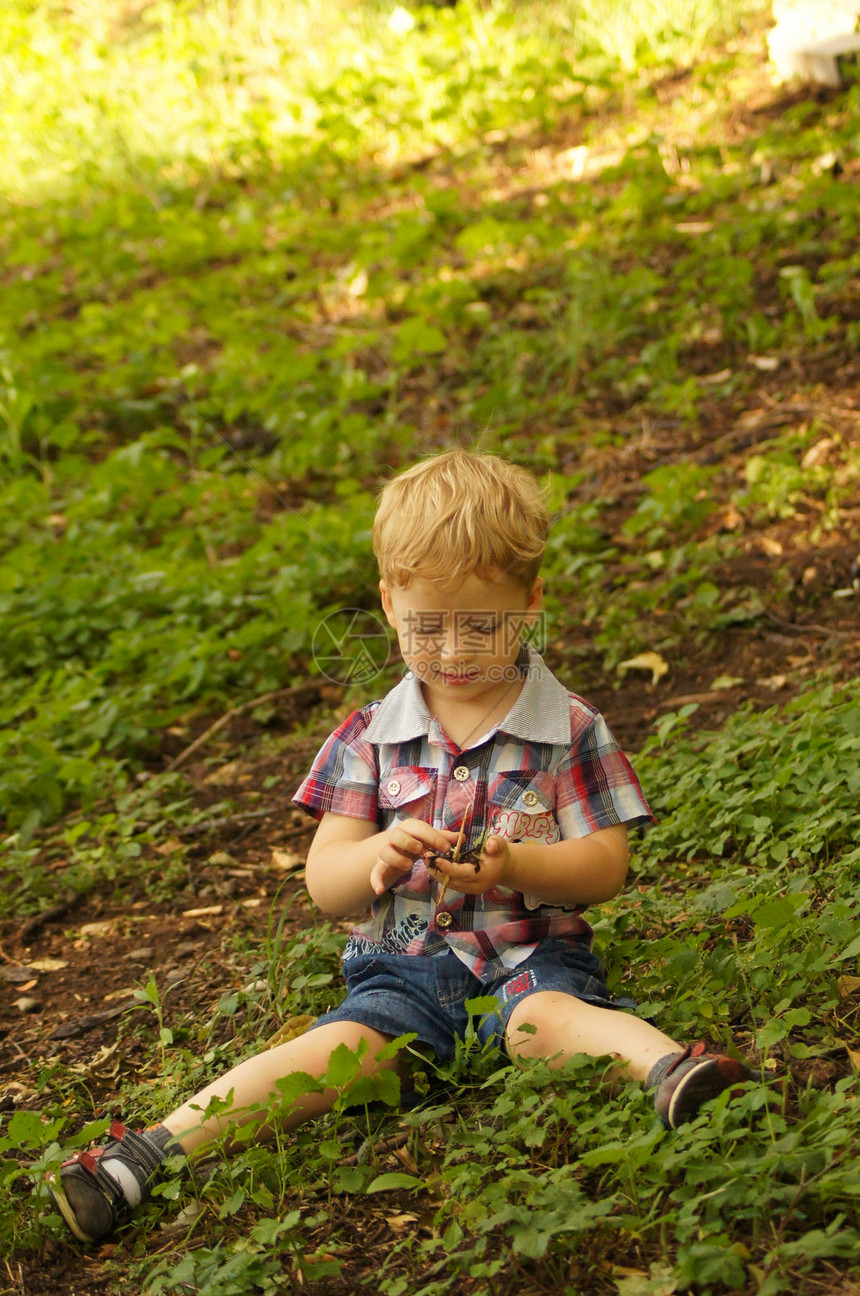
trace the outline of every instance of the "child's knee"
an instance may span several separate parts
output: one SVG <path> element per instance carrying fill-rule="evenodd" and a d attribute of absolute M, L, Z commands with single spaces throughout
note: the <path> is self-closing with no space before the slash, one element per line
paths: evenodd
<path fill-rule="evenodd" d="M 572 996 L 553 991 L 545 991 L 530 995 L 515 1007 L 507 1023 L 505 1039 L 508 1052 L 513 1057 L 551 1057 L 562 1050 L 561 1033 L 559 1029 L 561 1016 L 575 1010 L 579 1002 Z"/>

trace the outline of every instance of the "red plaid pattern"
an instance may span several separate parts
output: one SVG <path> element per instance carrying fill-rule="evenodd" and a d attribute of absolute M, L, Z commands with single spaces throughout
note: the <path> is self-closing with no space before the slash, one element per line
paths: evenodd
<path fill-rule="evenodd" d="M 513 840 L 532 839 L 550 842 L 579 837 L 606 827 L 654 820 L 635 775 L 599 713 L 580 697 L 567 692 L 532 649 L 522 658 L 527 680 L 507 717 L 474 747 L 462 749 L 453 744 L 426 708 L 417 680 L 409 675 L 384 698 L 355 712 L 327 739 L 293 800 L 319 820 L 325 812 L 369 820 L 382 829 L 413 816 L 440 828 L 457 830 L 473 804 L 476 833 L 486 821 L 494 831 Z M 592 931 L 579 910 L 541 904 L 539 899 L 498 887 L 474 897 L 448 889 L 443 903 L 452 923 L 442 932 L 434 922 L 439 887 L 421 861 L 374 905 L 369 919 L 354 929 L 343 958 L 362 953 L 436 954 L 449 948 L 483 981 L 515 967 L 533 952 L 538 942 L 549 937 L 591 942 Z M 452 772 L 465 764 L 470 776 L 461 781 Z"/>

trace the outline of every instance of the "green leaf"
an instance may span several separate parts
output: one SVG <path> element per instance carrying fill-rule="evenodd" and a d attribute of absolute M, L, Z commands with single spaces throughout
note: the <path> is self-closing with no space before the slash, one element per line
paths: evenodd
<path fill-rule="evenodd" d="M 280 1078 L 275 1081 L 276 1088 L 286 1101 L 291 1102 L 305 1094 L 321 1092 L 323 1086 L 321 1082 L 307 1073 L 297 1071 Z"/>
<path fill-rule="evenodd" d="M 401 362 L 409 359 L 415 354 L 435 354 L 444 351 L 447 346 L 447 339 L 440 329 L 419 317 L 413 317 L 403 322 L 398 330 L 395 344 L 392 351 L 395 360 Z"/>
<path fill-rule="evenodd" d="M 414 1176 L 399 1172 L 388 1172 L 374 1178 L 366 1189 L 367 1193 L 390 1191 L 398 1189 L 415 1189 L 425 1187 L 424 1182 Z"/>
<path fill-rule="evenodd" d="M 757 928 L 772 928 L 791 927 L 799 921 L 795 907 L 787 898 L 776 898 L 755 908 L 752 916 Z"/>
<path fill-rule="evenodd" d="M 286 1215 L 281 1219 L 265 1219 L 257 1222 L 251 1230 L 251 1235 L 255 1241 L 266 1247 L 273 1246 L 284 1233 L 292 1231 L 300 1223 L 301 1217 L 299 1210 L 294 1210 Z"/>
<path fill-rule="evenodd" d="M 219 1218 L 223 1220 L 236 1213 L 243 1206 L 245 1199 L 245 1193 L 242 1188 L 238 1188 L 221 1206 L 218 1212 Z"/>
<path fill-rule="evenodd" d="M 324 1080 L 325 1086 L 337 1089 L 344 1089 L 359 1074 L 360 1063 L 355 1053 L 344 1044 L 340 1044 L 335 1048 L 330 1057 Z"/>
<path fill-rule="evenodd" d="M 858 936 L 844 949 L 838 954 L 834 956 L 837 961 L 841 961 L 845 959 L 854 958 L 860 956 L 860 936 Z"/>
<path fill-rule="evenodd" d="M 346 1086 L 338 1105 L 349 1108 L 376 1102 L 382 1102 L 390 1106 L 397 1106 L 402 1092 L 400 1078 L 395 1071 L 386 1069 L 370 1075 L 360 1076 Z"/>
<path fill-rule="evenodd" d="M 481 1017 L 498 1012 L 499 1008 L 499 1001 L 497 997 L 492 995 L 483 995 L 470 998 L 465 1000 L 464 1006 L 468 1014 L 475 1017 Z"/>
<path fill-rule="evenodd" d="M 781 1019 L 777 1018 L 766 1023 L 756 1032 L 756 1044 L 759 1049 L 766 1050 L 776 1043 L 784 1039 L 788 1033 L 788 1025 Z"/>
<path fill-rule="evenodd" d="M 401 1051 L 407 1049 L 408 1045 L 418 1038 L 416 1032 L 409 1032 L 401 1035 L 388 1042 L 376 1055 L 378 1060 L 389 1060 L 395 1057 Z"/>
<path fill-rule="evenodd" d="M 624 1144 L 609 1144 L 602 1147 L 582 1153 L 579 1159 L 582 1164 L 589 1167 L 616 1164 L 624 1161 L 628 1155 L 628 1150 Z"/>
<path fill-rule="evenodd" d="M 17 1111 L 11 1117 L 8 1127 L 8 1134 L 10 1145 L 21 1144 L 37 1147 L 48 1141 L 45 1136 L 48 1128 L 37 1113 L 26 1111 Z"/>
<path fill-rule="evenodd" d="M 336 1190 L 346 1193 L 356 1193 L 360 1191 L 367 1177 L 368 1167 L 361 1165 L 354 1166 L 338 1166 L 333 1169 L 333 1177 Z"/>
<path fill-rule="evenodd" d="M 68 1140 L 69 1145 L 75 1147 L 80 1146 L 87 1147 L 96 1140 L 100 1139 L 110 1126 L 111 1122 L 110 1118 L 103 1118 L 89 1122 L 72 1138 Z"/>
<path fill-rule="evenodd" d="M 265 1184 L 260 1184 L 251 1191 L 249 1195 L 252 1201 L 266 1210 L 272 1210 L 274 1206 L 274 1197 L 270 1189 Z"/>

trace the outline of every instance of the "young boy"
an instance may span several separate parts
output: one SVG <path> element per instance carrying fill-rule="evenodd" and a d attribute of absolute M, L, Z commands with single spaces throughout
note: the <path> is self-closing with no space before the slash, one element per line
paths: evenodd
<path fill-rule="evenodd" d="M 550 524 L 538 488 L 527 472 L 497 457 L 455 450 L 420 463 L 384 487 L 373 529 L 383 609 L 397 636 L 409 673 L 386 697 L 354 713 L 327 740 L 294 799 L 320 821 L 307 858 L 307 888 L 318 907 L 338 917 L 371 907 L 371 917 L 353 930 L 343 957 L 348 995 L 305 1034 L 244 1061 L 165 1118 L 163 1124 L 136 1133 L 115 1122 L 107 1146 L 75 1155 L 49 1183 L 71 1231 L 83 1241 L 100 1238 L 121 1224 L 144 1198 L 167 1155 L 191 1154 L 278 1099 L 277 1082 L 294 1071 L 321 1077 L 336 1046 L 364 1047 L 363 1073 L 398 1064 L 382 1052 L 391 1040 L 410 1031 L 443 1059 L 467 1027 L 466 999 L 494 995 L 499 1009 L 480 1021 L 478 1035 L 515 1059 L 540 1055 L 556 1066 L 577 1053 L 617 1057 L 625 1074 L 653 1088 L 656 1111 L 669 1128 L 695 1116 L 703 1102 L 747 1077 L 740 1063 L 708 1054 L 702 1045 L 683 1048 L 651 1023 L 614 1006 L 591 946 L 592 932 L 582 914 L 587 905 L 607 901 L 623 888 L 628 862 L 627 826 L 652 819 L 637 780 L 599 713 L 559 683 L 522 637 L 541 609 L 540 565 Z M 335 1092 L 305 1094 L 278 1117 L 287 1130 L 331 1108 Z M 203 1115 L 213 1098 L 223 1102 L 218 1115 Z M 472 846 L 481 850 L 476 863 L 462 858 Z"/>

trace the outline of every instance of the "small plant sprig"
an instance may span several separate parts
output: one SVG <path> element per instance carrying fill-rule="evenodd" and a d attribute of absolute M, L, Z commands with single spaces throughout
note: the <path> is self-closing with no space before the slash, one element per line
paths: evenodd
<path fill-rule="evenodd" d="M 152 1011 L 156 1019 L 158 1027 L 158 1040 L 160 1055 L 160 1070 L 162 1075 L 166 1073 L 167 1067 L 167 1047 L 173 1044 L 173 1031 L 164 1024 L 163 1004 L 154 975 L 151 973 L 145 987 L 134 991 L 134 997 L 140 1007 L 147 1008 Z"/>
<path fill-rule="evenodd" d="M 477 786 L 462 820 L 457 840 L 452 850 L 448 853 L 428 852 L 424 857 L 431 866 L 438 859 L 442 858 L 454 863 L 464 862 L 472 864 L 477 874 L 480 870 L 480 860 L 484 845 L 490 833 L 489 818 L 484 823 L 481 831 L 477 838 L 470 838 L 469 845 L 464 852 L 463 847 L 467 826 L 474 806 Z M 437 900 L 437 907 L 443 903 L 448 885 L 447 876 L 443 882 Z"/>

